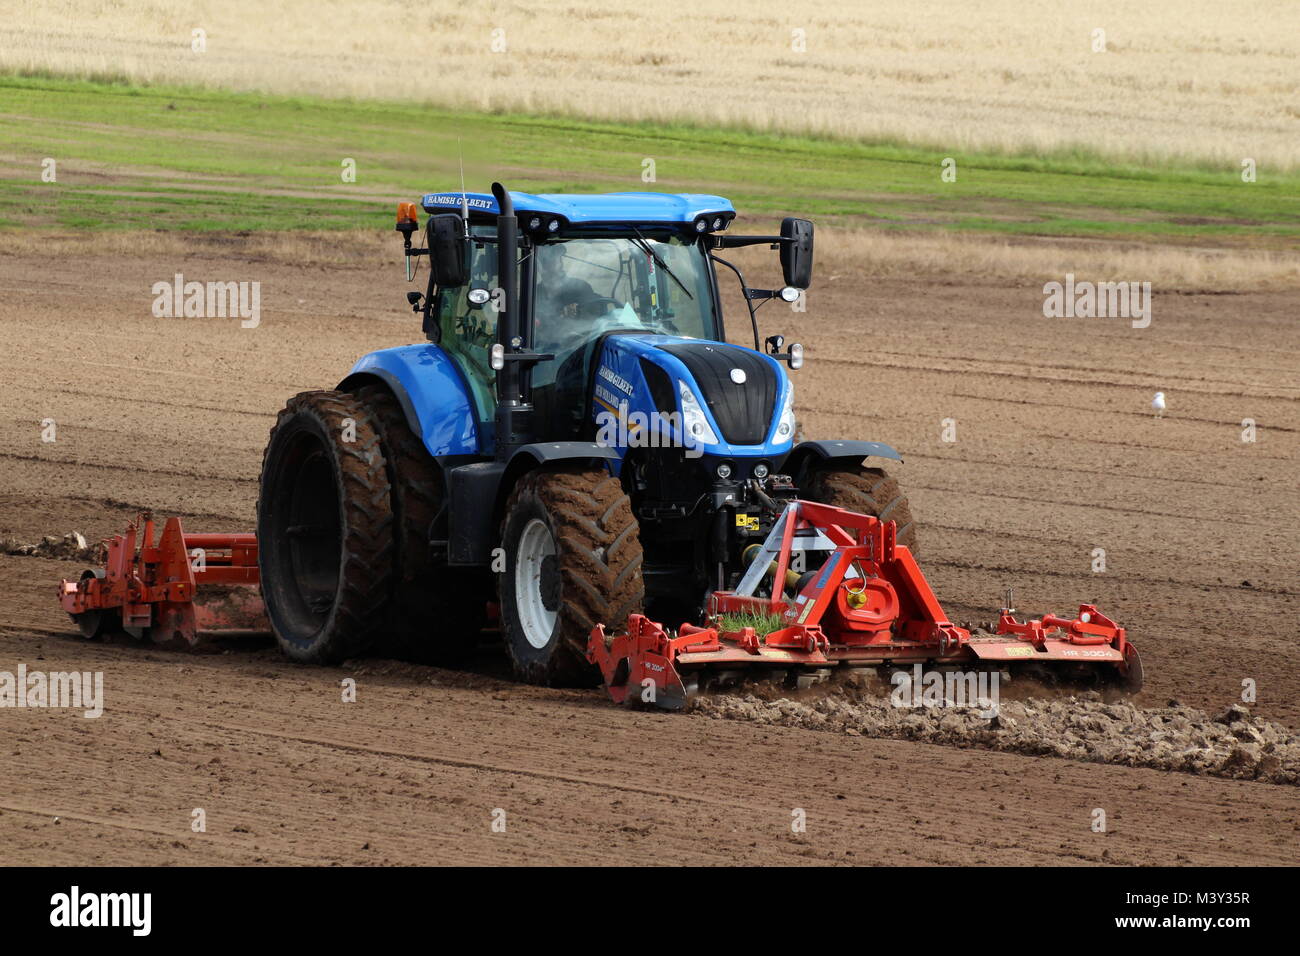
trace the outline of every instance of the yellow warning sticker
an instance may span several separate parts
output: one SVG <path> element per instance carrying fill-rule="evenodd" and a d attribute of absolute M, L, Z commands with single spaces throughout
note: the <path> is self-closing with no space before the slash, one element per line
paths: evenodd
<path fill-rule="evenodd" d="M 736 527 L 744 530 L 759 531 L 759 519 L 757 515 L 737 513 L 735 517 L 735 521 Z"/>

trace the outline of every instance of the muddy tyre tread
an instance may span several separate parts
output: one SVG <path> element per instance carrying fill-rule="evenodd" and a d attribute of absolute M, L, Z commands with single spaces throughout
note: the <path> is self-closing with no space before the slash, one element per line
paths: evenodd
<path fill-rule="evenodd" d="M 629 615 L 643 610 L 645 595 L 642 573 L 643 556 L 637 521 L 619 479 L 601 470 L 574 468 L 570 469 L 534 471 L 520 479 L 507 502 L 502 528 L 503 542 L 510 519 L 526 497 L 535 497 L 550 515 L 564 595 L 558 610 L 559 636 L 553 651 L 545 662 L 521 660 L 515 644 L 524 638 L 506 633 L 504 642 L 517 677 L 526 682 L 551 686 L 596 686 L 600 681 L 599 671 L 585 659 L 589 632 L 600 622 L 613 632 L 623 627 Z M 507 573 L 498 577 L 503 611 L 508 597 L 505 577 L 514 573 L 513 560 L 508 561 Z M 516 626 L 504 612 L 502 622 L 506 632 Z"/>
<path fill-rule="evenodd" d="M 445 500 L 444 481 L 439 467 L 407 420 L 399 401 L 387 387 L 371 384 L 357 389 L 356 395 L 372 412 L 387 459 L 394 520 L 394 570 L 382 651 L 420 664 L 461 665 L 472 654 L 485 621 L 486 594 L 478 581 L 471 580 L 472 571 L 447 568 L 430 547 L 429 531 Z"/>
<path fill-rule="evenodd" d="M 299 415 L 314 419 L 328 436 L 341 436 L 348 418 L 355 424 L 354 442 L 332 441 L 337 467 L 336 479 L 345 504 L 338 580 L 334 603 L 318 637 L 307 645 L 286 639 L 277 629 L 277 641 L 288 656 L 303 663 L 334 664 L 365 653 L 378 636 L 390 590 L 393 556 L 393 523 L 387 465 L 379 437 L 367 408 L 352 395 L 334 390 L 315 390 L 293 396 L 279 414 L 264 451 L 258 507 L 258 537 L 263 542 L 273 533 L 267 516 L 266 484 L 278 433 Z M 275 571 L 263 563 L 268 549 L 259 548 L 259 568 L 265 593 Z M 275 617 L 268 599 L 268 613 Z"/>

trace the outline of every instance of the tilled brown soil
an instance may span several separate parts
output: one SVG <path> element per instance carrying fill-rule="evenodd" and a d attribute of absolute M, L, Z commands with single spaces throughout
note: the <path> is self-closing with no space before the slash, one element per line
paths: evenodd
<path fill-rule="evenodd" d="M 1217 717 L 1183 705 L 1154 708 L 1137 707 L 1131 700 L 1104 699 L 1098 692 L 998 702 L 997 706 L 939 699 L 935 704 L 891 703 L 891 689 L 871 680 L 858 687 L 840 686 L 827 693 L 789 696 L 766 693 L 704 695 L 694 703 L 695 712 L 726 719 L 836 732 L 851 736 L 886 737 L 1167 770 L 1293 785 L 1300 781 L 1300 734 L 1252 716 L 1244 705 L 1234 705 Z"/>
<path fill-rule="evenodd" d="M 79 642 L 55 604 L 52 583 L 81 569 L 49 548 L 0 557 L 0 669 L 103 670 L 106 713 L 96 720 L 66 710 L 2 709 L 0 828 L 9 862 L 356 863 L 498 862 L 1294 863 L 1300 802 L 1293 786 L 919 741 L 826 733 L 760 717 L 738 721 L 621 711 L 594 692 L 549 691 L 508 684 L 490 647 L 467 675 L 372 660 L 327 670 L 290 666 L 271 647 L 237 646 L 212 656 Z M 1124 623 L 1146 659 L 1143 713 L 1222 715 L 1253 681 L 1252 717 L 1293 732 L 1300 726 L 1300 679 L 1294 637 L 1300 610 L 1300 491 L 1295 480 L 1300 363 L 1295 293 L 1205 295 L 1156 292 L 1152 327 L 1137 331 L 1114 319 L 1044 320 L 1041 291 L 952 280 L 875 281 L 825 276 L 803 316 L 764 309 L 763 328 L 809 345 L 809 364 L 796 377 L 800 417 L 809 435 L 885 439 L 906 453 L 897 474 L 918 518 L 924 568 L 952 619 L 988 620 L 1010 584 L 1022 609 L 1067 611 L 1088 600 Z M 9 361 L 0 389 L 0 537 L 33 544 L 77 530 L 92 540 L 117 530 L 140 506 L 185 516 L 190 530 L 251 529 L 261 448 L 276 411 L 293 392 L 333 384 L 362 351 L 418 339 L 417 323 L 401 302 L 400 265 L 364 257 L 349 267 L 296 266 L 243 257 L 233 250 L 184 258 L 9 257 L 0 263 L 0 337 Z M 152 318 L 150 286 L 179 272 L 188 279 L 261 281 L 262 325 L 242 330 L 237 320 Z M 1165 418 L 1152 418 L 1147 405 L 1157 389 L 1169 396 Z M 340 680 L 357 679 L 357 703 L 342 703 Z M 1241 443 L 1242 418 L 1258 422 L 1258 442 Z M 1094 808 L 1107 810 L 1107 833 L 1091 832 Z M 207 811 L 206 833 L 190 829 L 193 809 Z M 807 832 L 791 832 L 795 810 L 807 811 Z M 57 441 L 42 442 L 43 420 L 54 419 Z M 946 418 L 956 423 L 956 443 L 941 440 Z M 1069 719 L 1067 698 L 1042 703 Z M 1105 572 L 1094 574 L 1095 548 L 1105 549 Z"/>

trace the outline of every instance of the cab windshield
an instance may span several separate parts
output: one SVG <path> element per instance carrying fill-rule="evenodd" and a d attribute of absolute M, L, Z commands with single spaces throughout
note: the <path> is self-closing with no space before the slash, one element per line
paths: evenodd
<path fill-rule="evenodd" d="M 706 255 L 699 243 L 671 234 L 643 234 L 614 237 L 583 237 L 552 240 L 536 247 L 533 274 L 532 340 L 535 351 L 555 354 L 555 360 L 539 364 L 533 372 L 534 387 L 555 381 L 556 371 L 580 351 L 587 352 L 604 333 L 614 331 L 643 331 L 710 339 L 718 334 Z"/>

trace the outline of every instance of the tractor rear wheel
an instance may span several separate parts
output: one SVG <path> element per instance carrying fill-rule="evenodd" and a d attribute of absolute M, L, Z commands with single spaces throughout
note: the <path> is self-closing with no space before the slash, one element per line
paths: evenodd
<path fill-rule="evenodd" d="M 588 636 L 596 624 L 603 623 L 612 630 L 622 628 L 630 614 L 641 611 L 644 601 L 641 547 L 637 522 L 620 481 L 603 470 L 573 468 L 559 471 L 534 471 L 521 478 L 507 502 L 502 529 L 505 569 L 497 578 L 503 636 L 516 676 L 525 682 L 555 686 L 594 686 L 600 682 L 600 672 L 585 659 Z"/>
<path fill-rule="evenodd" d="M 373 415 L 387 462 L 394 522 L 395 552 L 392 592 L 381 651 L 417 663 L 453 666 L 463 664 L 477 646 L 479 634 L 486 624 L 489 575 L 476 569 L 448 568 L 430 546 L 430 529 L 446 498 L 441 471 L 419 436 L 412 430 L 396 397 L 384 386 L 370 385 L 359 388 L 355 393 Z"/>
<path fill-rule="evenodd" d="M 914 556 L 918 553 L 916 527 L 908 500 L 903 494 L 897 481 L 882 469 L 833 462 L 814 467 L 801 491 L 801 496 L 812 501 L 875 517 L 884 521 L 893 520 L 897 526 L 897 543 L 908 547 Z"/>
<path fill-rule="evenodd" d="M 335 391 L 311 391 L 291 398 L 273 426 L 263 458 L 257 520 L 261 585 L 267 613 L 282 650 L 296 662 L 332 664 L 368 651 L 381 627 L 390 590 L 394 530 L 387 465 L 372 414 L 355 396 Z"/>

